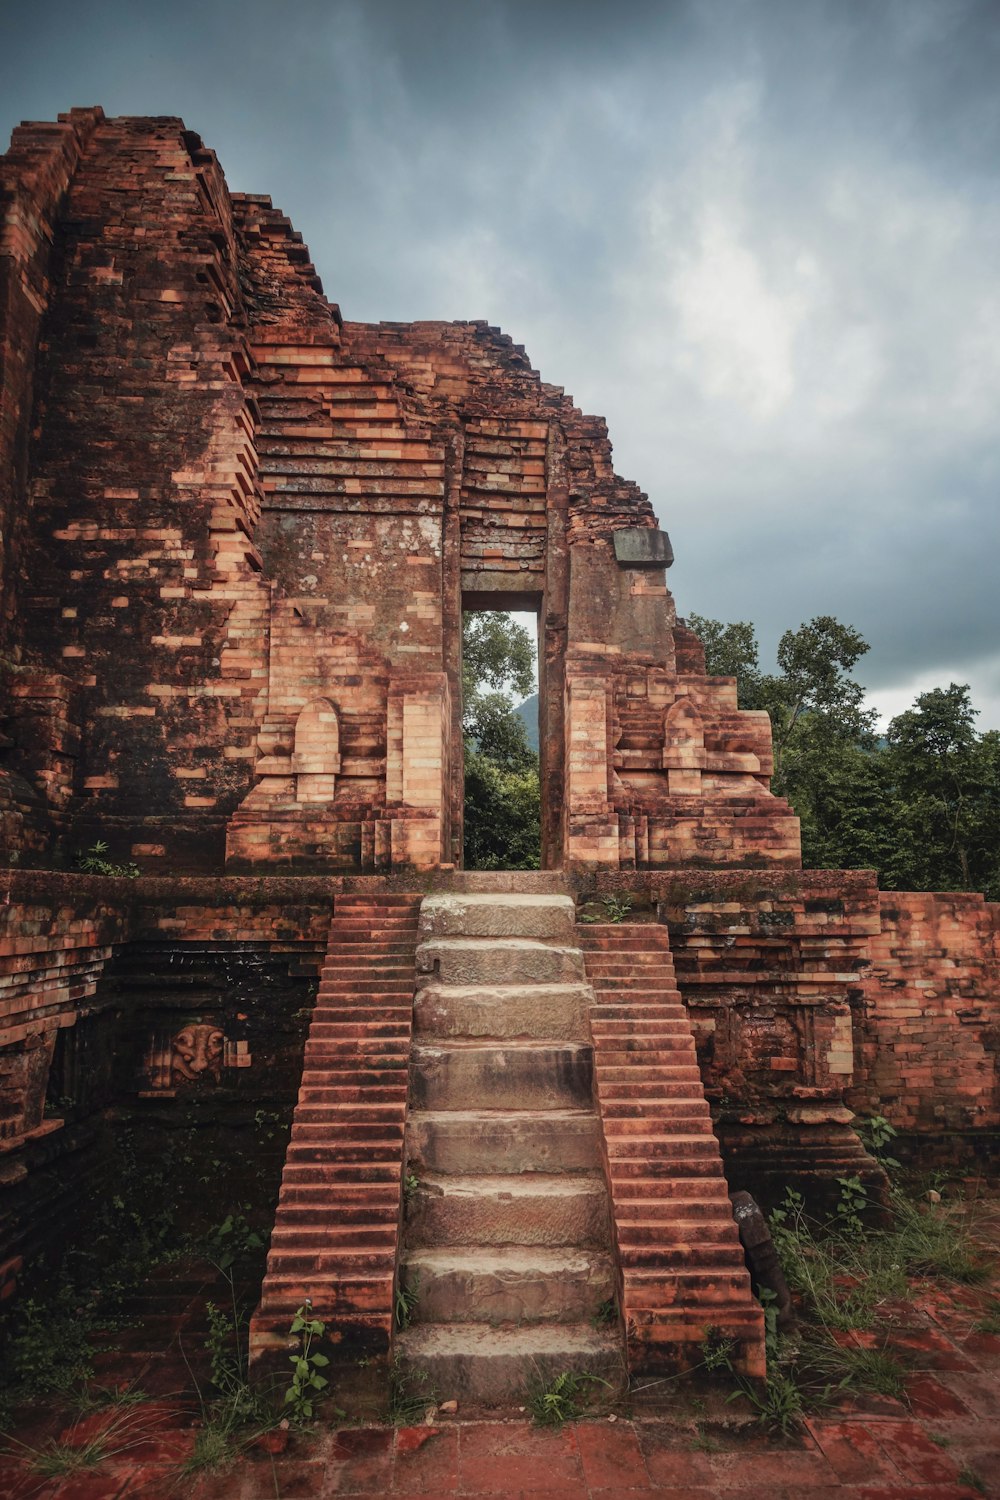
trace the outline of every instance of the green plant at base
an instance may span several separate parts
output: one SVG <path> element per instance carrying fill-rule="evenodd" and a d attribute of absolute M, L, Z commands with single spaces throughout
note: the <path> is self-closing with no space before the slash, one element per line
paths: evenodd
<path fill-rule="evenodd" d="M 313 1349 L 313 1343 L 325 1333 L 325 1322 L 312 1316 L 311 1303 L 308 1301 L 299 1307 L 293 1319 L 290 1332 L 299 1339 L 299 1349 L 289 1358 L 294 1370 L 292 1380 L 284 1395 L 284 1404 L 290 1419 L 299 1424 L 313 1420 L 316 1402 L 330 1382 L 318 1372 L 329 1365 L 328 1357 Z"/>
<path fill-rule="evenodd" d="M 204 1248 L 206 1256 L 223 1272 L 228 1272 L 237 1260 L 256 1253 L 264 1248 L 264 1239 L 258 1232 L 252 1229 L 241 1210 L 230 1214 L 205 1237 Z"/>
<path fill-rule="evenodd" d="M 84 1384 L 92 1372 L 93 1351 L 90 1339 L 94 1325 L 92 1309 L 70 1285 L 64 1282 L 47 1302 L 35 1297 L 24 1297 L 14 1310 L 4 1352 L 4 1376 L 3 1407 L 0 1420 L 6 1423 L 15 1405 L 53 1393 L 67 1395 Z"/>
<path fill-rule="evenodd" d="M 609 1388 L 609 1382 L 595 1375 L 585 1372 L 563 1371 L 547 1385 L 540 1379 L 528 1386 L 527 1403 L 537 1426 L 555 1426 L 580 1417 L 583 1409 L 581 1404 L 584 1394 L 599 1384 Z"/>
<path fill-rule="evenodd" d="M 609 1297 L 598 1304 L 591 1322 L 595 1328 L 607 1327 L 617 1321 L 618 1315 L 618 1303 L 614 1297 Z"/>
<path fill-rule="evenodd" d="M 854 1128 L 868 1151 L 887 1171 L 899 1170 L 901 1165 L 897 1159 L 886 1152 L 886 1147 L 899 1133 L 884 1115 L 878 1114 L 856 1120 Z"/>
<path fill-rule="evenodd" d="M 802 1196 L 791 1189 L 770 1217 L 772 1237 L 791 1289 L 799 1295 L 800 1321 L 795 1335 L 779 1337 L 772 1302 L 764 1298 L 769 1379 L 762 1387 L 740 1381 L 740 1388 L 762 1421 L 788 1432 L 804 1411 L 823 1407 L 836 1393 L 851 1390 L 905 1399 L 906 1366 L 891 1343 L 893 1324 L 882 1309 L 909 1294 L 908 1276 L 935 1276 L 973 1282 L 985 1274 L 968 1229 L 956 1223 L 947 1209 L 914 1201 L 897 1189 L 890 1193 L 891 1222 L 866 1229 L 861 1218 L 868 1201 L 863 1184 L 855 1177 L 840 1180 L 841 1199 L 831 1220 L 821 1223 L 808 1218 Z M 866 1347 L 842 1339 L 842 1332 L 861 1328 L 882 1331 L 882 1340 Z"/>
<path fill-rule="evenodd" d="M 846 1347 L 833 1341 L 815 1339 L 802 1350 L 799 1367 L 802 1372 L 829 1383 L 831 1390 L 860 1390 L 898 1399 L 904 1395 L 906 1370 L 900 1359 L 885 1348 Z"/>
<path fill-rule="evenodd" d="M 784 1437 L 790 1435 L 798 1425 L 804 1413 L 803 1394 L 792 1372 L 780 1369 L 769 1375 L 762 1387 L 749 1380 L 739 1379 L 740 1391 L 730 1399 L 741 1393 L 748 1400 L 760 1422 L 768 1427 L 778 1429 Z"/>
<path fill-rule="evenodd" d="M 423 1416 L 428 1407 L 436 1402 L 436 1393 L 427 1384 L 425 1373 L 406 1370 L 396 1356 L 390 1368 L 388 1384 L 388 1421 L 394 1425 L 409 1425 Z M 423 1388 L 418 1391 L 414 1389 L 414 1383 Z"/>
<path fill-rule="evenodd" d="M 104 840 L 97 840 L 85 851 L 78 853 L 75 858 L 77 867 L 80 872 L 105 876 L 134 879 L 140 876 L 139 866 L 133 861 L 117 861 L 106 858 L 108 846 Z"/>
<path fill-rule="evenodd" d="M 126 1409 L 113 1414 L 103 1428 L 81 1442 L 75 1441 L 76 1423 L 70 1430 L 70 1435 L 59 1439 L 49 1439 L 37 1448 L 8 1436 L 6 1452 L 15 1457 L 34 1473 L 46 1478 L 62 1478 L 95 1467 L 110 1458 L 119 1458 L 148 1442 L 155 1435 L 155 1427 L 167 1419 L 161 1414 L 152 1418 L 148 1412 Z"/>
<path fill-rule="evenodd" d="M 404 1331 L 410 1323 L 419 1298 L 419 1278 L 415 1278 L 408 1284 L 404 1284 L 401 1280 L 397 1285 L 395 1295 L 394 1308 L 396 1327 Z"/>
<path fill-rule="evenodd" d="M 967 1463 L 959 1472 L 957 1477 L 959 1484 L 969 1487 L 984 1495 L 987 1493 L 987 1487 L 981 1476 Z"/>
<path fill-rule="evenodd" d="M 411 1172 L 407 1172 L 403 1179 L 403 1191 L 404 1201 L 408 1206 L 418 1190 L 420 1185 L 419 1178 Z"/>
<path fill-rule="evenodd" d="M 836 1178 L 841 1190 L 836 1212 L 836 1217 L 840 1231 L 855 1238 L 863 1235 L 865 1227 L 862 1215 L 868 1207 L 868 1194 L 860 1178 L 856 1175 L 849 1178 Z"/>
<path fill-rule="evenodd" d="M 734 1360 L 736 1345 L 734 1340 L 726 1336 L 717 1328 L 713 1326 L 706 1329 L 704 1338 L 700 1346 L 702 1361 L 700 1366 L 708 1375 L 723 1372 L 732 1373 L 734 1369 Z"/>
<path fill-rule="evenodd" d="M 628 895 L 620 896 L 611 893 L 601 899 L 604 910 L 605 918 L 607 922 L 616 924 L 624 922 L 632 911 L 632 900 Z"/>

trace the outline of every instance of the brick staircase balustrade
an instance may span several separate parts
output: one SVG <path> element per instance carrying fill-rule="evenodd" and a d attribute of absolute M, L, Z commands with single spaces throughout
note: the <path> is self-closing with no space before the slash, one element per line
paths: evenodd
<path fill-rule="evenodd" d="M 701 1362 L 700 1348 L 710 1329 L 735 1342 L 737 1367 L 750 1376 L 764 1374 L 763 1313 L 752 1293 L 698 1067 L 690 1024 L 676 984 L 668 934 L 662 925 L 631 923 L 580 927 L 587 974 L 596 997 L 591 1012 L 596 1087 L 604 1136 L 630 1371 L 688 1368 Z"/>
<path fill-rule="evenodd" d="M 261 1302 L 251 1324 L 251 1356 L 256 1360 L 286 1344 L 294 1311 L 307 1299 L 335 1337 L 355 1339 L 358 1348 L 375 1354 L 387 1352 L 392 1326 L 393 1285 L 400 1217 L 401 1183 L 419 897 L 405 895 L 337 896 L 320 984 L 305 1050 L 302 1079 L 284 1169 Z"/>

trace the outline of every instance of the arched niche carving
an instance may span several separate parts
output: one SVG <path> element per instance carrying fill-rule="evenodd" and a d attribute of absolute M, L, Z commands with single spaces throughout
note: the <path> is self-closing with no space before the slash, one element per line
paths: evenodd
<path fill-rule="evenodd" d="M 295 796 L 298 803 L 328 803 L 334 800 L 337 775 L 341 769 L 339 716 L 335 707 L 329 699 L 321 697 L 311 701 L 300 711 L 295 725 L 293 750 L 291 760 L 295 783 Z"/>
<path fill-rule="evenodd" d="M 664 713 L 664 737 L 662 764 L 668 773 L 668 788 L 671 793 L 701 794 L 701 780 L 706 761 L 704 722 L 696 705 L 687 696 L 681 696 Z"/>

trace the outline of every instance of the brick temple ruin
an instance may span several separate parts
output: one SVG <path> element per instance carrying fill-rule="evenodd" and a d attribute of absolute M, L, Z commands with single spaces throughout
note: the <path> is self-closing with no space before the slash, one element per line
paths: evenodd
<path fill-rule="evenodd" d="M 0 446 L 3 911 L 0 1046 L 0 1290 L 6 1293 L 103 1183 L 99 1125 L 112 1114 L 155 1134 L 183 1107 L 238 1133 L 262 1105 L 295 1110 L 253 1344 L 260 1357 L 282 1346 L 293 1311 L 307 1295 L 345 1350 L 396 1355 L 494 1401 L 517 1389 L 525 1368 L 682 1369 L 712 1328 L 734 1338 L 743 1370 L 763 1370 L 762 1327 L 729 1207 L 730 1188 L 771 1201 L 791 1184 L 816 1197 L 856 1173 L 877 1193 L 883 1177 L 850 1125 L 855 1112 L 887 1115 L 905 1148 L 985 1161 L 998 1136 L 998 910 L 975 895 L 881 894 L 871 872 L 802 870 L 797 817 L 772 791 L 768 715 L 739 710 L 734 680 L 706 676 L 701 644 L 676 616 L 665 574 L 673 556 L 644 493 L 614 473 L 606 427 L 537 376 L 520 346 L 482 322 L 359 325 L 325 297 L 301 236 L 266 197 L 229 192 L 215 155 L 177 119 L 107 119 L 100 109 L 75 109 L 55 123 L 22 125 L 0 167 Z M 536 875 L 462 872 L 461 613 L 494 607 L 538 613 L 543 867 Z M 627 890 L 642 921 L 578 925 L 578 903 Z M 74 873 L 76 855 L 98 842 L 141 871 L 136 879 Z M 420 1287 L 410 1328 L 393 1328 L 397 1287 Z"/>

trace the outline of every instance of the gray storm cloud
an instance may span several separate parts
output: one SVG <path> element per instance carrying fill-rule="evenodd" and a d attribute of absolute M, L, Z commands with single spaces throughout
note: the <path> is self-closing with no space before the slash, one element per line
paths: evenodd
<path fill-rule="evenodd" d="M 9 118 L 49 118 L 72 105 L 99 102 L 111 113 L 180 113 L 218 152 L 232 187 L 269 192 L 303 232 L 329 292 L 353 319 L 486 317 L 521 341 L 544 376 L 608 419 L 619 469 L 647 488 L 679 554 L 671 580 L 681 611 L 755 620 L 767 648 L 787 626 L 826 612 L 859 626 L 873 646 L 864 668 L 876 704 L 895 713 L 920 689 L 952 679 L 972 682 L 982 727 L 1000 727 L 1000 609 L 997 602 L 1000 356 L 1000 89 L 1000 9 L 990 0 L 777 0 L 674 3 L 488 3 L 266 3 L 39 5 L 8 4 L 0 5 L 4 41 L 0 80 Z"/>

